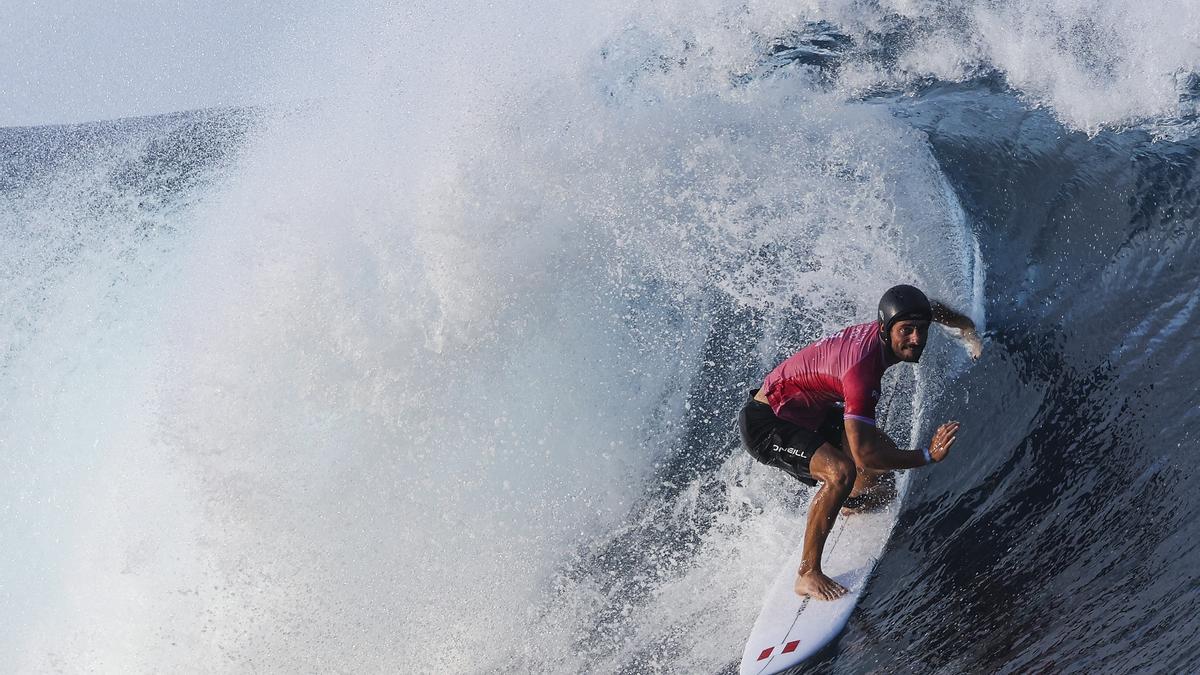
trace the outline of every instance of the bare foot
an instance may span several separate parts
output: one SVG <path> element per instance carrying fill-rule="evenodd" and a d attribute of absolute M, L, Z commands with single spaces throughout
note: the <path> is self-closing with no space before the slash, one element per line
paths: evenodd
<path fill-rule="evenodd" d="M 795 584 L 794 589 L 798 595 L 811 597 L 818 600 L 834 600 L 848 593 L 847 589 L 819 571 L 811 570 L 798 574 Z"/>

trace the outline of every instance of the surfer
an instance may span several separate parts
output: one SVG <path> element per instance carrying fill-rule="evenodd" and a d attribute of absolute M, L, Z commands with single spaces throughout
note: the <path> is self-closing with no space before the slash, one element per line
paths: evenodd
<path fill-rule="evenodd" d="M 890 288 L 879 301 L 877 321 L 852 326 L 799 350 L 769 373 L 760 389 L 754 390 L 739 415 L 739 429 L 746 448 L 757 461 L 781 469 L 805 484 L 820 486 L 810 503 L 800 566 L 794 587 L 797 594 L 832 601 L 848 591 L 822 572 L 821 561 L 825 541 L 841 508 L 847 513 L 883 508 L 895 496 L 894 470 L 914 468 L 944 460 L 955 441 L 959 423 L 951 420 L 937 428 L 928 447 L 912 451 L 898 449 L 896 443 L 876 427 L 875 416 L 884 370 L 900 362 L 918 363 L 925 346 L 931 321 L 957 329 L 973 358 L 978 358 L 983 345 L 971 319 L 927 298 L 921 290 L 907 284 Z"/>

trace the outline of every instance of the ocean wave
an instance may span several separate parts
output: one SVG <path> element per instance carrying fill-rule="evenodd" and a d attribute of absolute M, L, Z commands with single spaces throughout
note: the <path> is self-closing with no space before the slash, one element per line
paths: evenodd
<path fill-rule="evenodd" d="M 891 382 L 887 429 L 915 445 L 944 417 L 965 423 L 952 462 L 913 475 L 895 537 L 843 638 L 816 671 L 912 670 L 1132 669 L 1190 649 L 1185 594 L 1193 580 L 1187 490 L 1195 278 L 1196 140 L 1187 127 L 1194 13 L 1182 6 L 1157 14 L 1105 5 L 1084 18 L 1073 6 L 1002 4 L 709 4 L 597 9 L 588 27 L 549 13 L 541 24 L 521 14 L 463 26 L 461 10 L 425 16 L 411 44 L 377 27 L 378 52 L 347 66 L 343 86 L 298 110 L 212 111 L 86 127 L 5 129 L 1 224 L 7 273 L 0 385 L 7 556 L 0 571 L 16 610 L 1 615 L 4 660 L 30 669 L 171 670 L 210 662 L 213 670 L 616 671 L 726 671 L 735 663 L 767 579 L 799 535 L 806 493 L 746 458 L 729 426 L 739 400 L 779 357 L 844 324 L 869 318 L 880 290 L 905 280 L 972 314 L 989 329 L 986 355 L 974 366 L 949 336 L 936 333 L 926 363 Z"/>

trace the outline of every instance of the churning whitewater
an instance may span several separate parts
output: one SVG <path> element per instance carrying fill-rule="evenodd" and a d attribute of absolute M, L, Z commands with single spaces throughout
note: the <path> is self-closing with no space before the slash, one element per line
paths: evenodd
<path fill-rule="evenodd" d="M 1200 499 L 1192 488 L 1200 242 L 1199 11 L 1189 2 L 1081 7 L 1061 2 L 715 2 L 569 8 L 368 7 L 348 31 L 343 81 L 299 104 L 212 109 L 88 124 L 0 128 L 0 661 L 21 672 L 734 672 L 768 583 L 802 535 L 809 488 L 752 462 L 731 425 L 745 394 L 785 355 L 848 324 L 870 320 L 881 291 L 906 282 L 967 313 L 987 332 L 983 358 L 973 363 L 949 333 L 935 334 L 919 367 L 889 371 L 880 422 L 893 437 L 920 446 L 943 420 L 961 420 L 960 440 L 945 464 L 908 473 L 897 527 L 844 634 L 801 672 L 1183 672 L 1197 669 Z"/>

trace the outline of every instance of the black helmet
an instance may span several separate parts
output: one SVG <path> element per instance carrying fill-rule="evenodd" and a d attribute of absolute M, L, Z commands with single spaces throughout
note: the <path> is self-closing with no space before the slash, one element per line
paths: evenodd
<path fill-rule="evenodd" d="M 932 321 L 932 307 L 927 297 L 921 290 L 909 285 L 896 285 L 885 292 L 879 302 L 878 311 L 878 318 L 880 325 L 880 337 L 885 343 L 889 343 L 888 336 L 893 325 L 902 320 L 919 320 Z"/>

